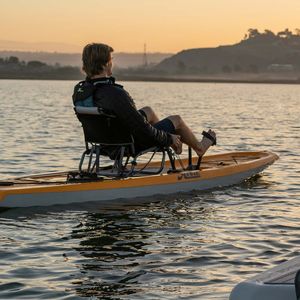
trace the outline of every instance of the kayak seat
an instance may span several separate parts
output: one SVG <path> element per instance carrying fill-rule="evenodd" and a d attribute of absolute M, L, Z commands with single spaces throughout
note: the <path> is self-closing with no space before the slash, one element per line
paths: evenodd
<path fill-rule="evenodd" d="M 91 107 L 75 106 L 74 109 L 77 117 L 81 123 L 83 128 L 85 143 L 86 148 L 81 157 L 79 165 L 79 172 L 85 172 L 89 174 L 95 173 L 101 175 L 123 176 L 123 177 L 136 175 L 137 173 L 148 174 L 159 174 L 164 169 L 166 154 L 169 156 L 172 168 L 175 169 L 175 164 L 173 160 L 173 154 L 169 148 L 153 147 L 137 153 L 135 149 L 133 136 L 127 128 L 121 122 L 114 113 L 98 107 Z M 137 158 L 149 152 L 153 153 L 148 162 L 143 165 L 147 166 L 156 153 L 161 153 L 161 164 L 154 170 L 150 170 L 145 167 L 138 167 Z M 87 167 L 83 170 L 83 165 L 86 158 L 88 159 Z M 107 161 L 113 161 L 113 165 L 107 165 Z M 129 165 L 129 158 L 133 159 Z M 105 159 L 100 158 L 104 155 Z"/>

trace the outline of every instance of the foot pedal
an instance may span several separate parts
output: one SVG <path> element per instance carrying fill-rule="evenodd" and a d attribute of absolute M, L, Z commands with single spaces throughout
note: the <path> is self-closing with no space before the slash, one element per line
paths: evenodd
<path fill-rule="evenodd" d="M 215 138 L 208 133 L 209 132 L 204 131 L 203 130 L 202 135 L 212 141 L 212 146 L 216 145 L 217 143 L 217 142 L 216 138 Z"/>

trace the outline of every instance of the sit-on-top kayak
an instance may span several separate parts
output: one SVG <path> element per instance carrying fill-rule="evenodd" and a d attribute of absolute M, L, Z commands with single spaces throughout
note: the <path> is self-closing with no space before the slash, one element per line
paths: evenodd
<path fill-rule="evenodd" d="M 13 207 L 46 206 L 58 204 L 79 203 L 91 201 L 105 201 L 123 198 L 130 198 L 150 196 L 157 194 L 169 194 L 179 192 L 185 192 L 193 190 L 203 190 L 237 184 L 250 177 L 257 174 L 278 159 L 277 155 L 271 152 L 265 151 L 258 152 L 233 152 L 229 153 L 204 156 L 199 170 L 180 170 L 180 166 L 189 164 L 187 159 L 182 160 L 180 165 L 176 160 L 176 165 L 179 169 L 175 172 L 169 172 L 171 164 L 167 161 L 162 172 L 157 175 L 151 175 L 141 174 L 136 176 L 120 178 L 106 176 L 102 176 L 96 180 L 82 181 L 68 181 L 67 176 L 68 172 L 53 173 L 20 177 L 9 181 L 0 181 L 0 207 Z M 147 167 L 147 169 L 155 168 L 160 163 L 152 162 Z M 197 158 L 193 157 L 193 163 L 197 163 Z"/>

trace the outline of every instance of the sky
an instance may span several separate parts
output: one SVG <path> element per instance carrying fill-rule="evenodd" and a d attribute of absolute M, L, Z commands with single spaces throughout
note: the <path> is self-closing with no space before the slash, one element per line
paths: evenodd
<path fill-rule="evenodd" d="M 256 28 L 261 31 L 268 29 L 277 32 L 288 28 L 292 30 L 300 27 L 300 0 L 156 0 L 25 0 L 0 0 L 0 50 L 18 50 L 72 52 L 80 52 L 84 45 L 91 42 L 101 42 L 111 45 L 116 52 L 143 52 L 145 43 L 148 52 L 164 52 L 175 53 L 185 49 L 205 47 L 212 47 L 237 43 L 242 39 L 249 28 Z"/>

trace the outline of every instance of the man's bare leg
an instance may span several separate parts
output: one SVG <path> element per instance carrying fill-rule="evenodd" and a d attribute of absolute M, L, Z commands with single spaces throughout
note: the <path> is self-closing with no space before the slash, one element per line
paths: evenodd
<path fill-rule="evenodd" d="M 147 117 L 147 121 L 152 125 L 153 125 L 158 122 L 159 122 L 159 119 L 151 107 L 147 106 L 140 109 L 143 110 Z"/>
<path fill-rule="evenodd" d="M 205 137 L 203 137 L 201 141 L 198 141 L 198 140 L 191 130 L 185 123 L 182 118 L 178 115 L 173 115 L 168 117 L 172 122 L 175 126 L 176 134 L 180 135 L 181 139 L 181 141 L 191 147 L 196 152 L 198 156 L 202 156 L 208 149 L 212 144 L 211 140 Z M 216 136 L 214 131 L 210 130 L 208 132 L 212 137 Z"/>
<path fill-rule="evenodd" d="M 147 117 L 147 121 L 152 125 L 157 124 L 155 123 L 159 122 L 159 119 L 152 108 L 148 106 L 141 108 L 146 115 Z M 182 143 L 178 138 L 171 146 L 174 150 L 176 154 L 181 154 L 182 150 Z"/>

